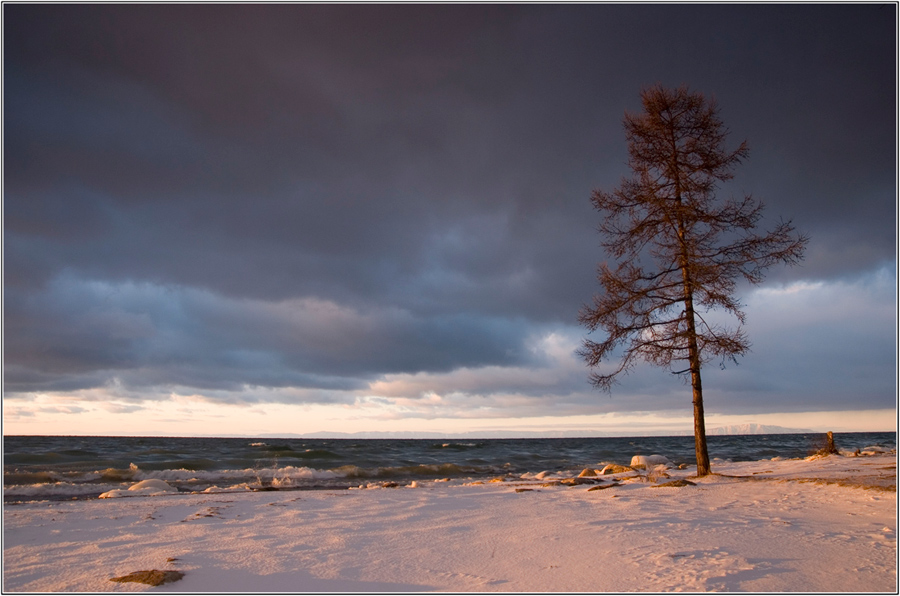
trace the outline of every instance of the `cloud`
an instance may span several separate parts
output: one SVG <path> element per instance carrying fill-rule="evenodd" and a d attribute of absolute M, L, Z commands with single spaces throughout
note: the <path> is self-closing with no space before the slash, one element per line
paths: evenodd
<path fill-rule="evenodd" d="M 594 268 L 602 259 L 589 192 L 613 188 L 627 171 L 622 111 L 639 109 L 639 89 L 649 84 L 688 85 L 717 98 L 735 143 L 747 137 L 752 154 L 721 195 L 752 193 L 766 202 L 770 221 L 784 215 L 812 238 L 803 266 L 773 270 L 763 290 L 746 292 L 754 351 L 737 367 L 708 372 L 709 406 L 726 410 L 849 406 L 849 395 L 867 407 L 886 408 L 895 300 L 875 271 L 895 264 L 895 140 L 890 125 L 895 115 L 895 6 L 741 6 L 11 5 L 4 8 L 4 391 L 14 401 L 45 393 L 128 405 L 193 396 L 210 404 L 321 403 L 403 417 L 527 416 L 679 409 L 686 389 L 666 371 L 637 370 L 609 397 L 590 391 L 577 356 L 576 312 L 597 290 Z"/>
<path fill-rule="evenodd" d="M 625 143 L 620 125 L 622 110 L 636 108 L 639 88 L 664 76 L 716 95 L 736 140 L 749 136 L 753 154 L 727 192 L 752 192 L 769 203 L 770 215 L 792 217 L 813 239 L 804 273 L 776 271 L 772 275 L 838 275 L 891 257 L 893 250 L 894 175 L 893 138 L 881 123 L 892 113 L 893 35 L 875 35 L 885 21 L 874 7 L 729 7 L 532 7 L 352 7 L 54 7 L 11 7 L 7 44 L 7 231 L 17 236 L 8 267 L 25 276 L 39 254 L 46 280 L 63 267 L 74 267 L 96 277 L 137 278 L 205 287 L 224 294 L 274 299 L 309 293 L 343 302 L 363 295 L 383 303 L 401 299 L 392 288 L 421 285 L 431 263 L 418 257 L 440 246 L 449 250 L 444 263 L 481 288 L 466 305 L 491 309 L 505 297 L 485 282 L 513 271 L 530 272 L 535 281 L 510 305 L 524 315 L 562 318 L 591 288 L 596 242 L 588 199 L 592 187 L 611 188 L 624 173 Z M 702 33 L 712 21 L 723 36 L 695 35 L 695 45 L 665 43 L 673 21 Z M 462 230 L 471 250 L 455 256 L 439 239 Z M 55 243 L 33 232 L 63 212 L 76 217 L 56 223 Z M 711 54 L 741 68 L 700 68 Z M 751 51 L 760 30 L 770 30 L 768 47 Z M 449 280 L 422 298 L 439 300 Z M 94 242 L 61 241 L 73 234 L 94 237 Z M 760 95 L 759 79 L 776 82 Z M 824 80 L 845 91 L 826 93 Z M 629 23 L 645 23 L 635 38 Z"/>
<path fill-rule="evenodd" d="M 276 301 L 226 298 L 207 291 L 148 283 L 88 281 L 69 275 L 58 277 L 41 294 L 8 291 L 6 341 L 8 346 L 6 388 L 14 393 L 87 388 L 114 382 L 128 388 L 179 386 L 207 390 L 289 387 L 345 391 L 365 386 L 365 379 L 387 372 L 438 371 L 479 364 L 527 364 L 533 357 L 522 344 L 528 331 L 516 321 L 468 314 L 424 318 L 398 308 L 357 309 L 326 300 L 304 298 Z"/>
<path fill-rule="evenodd" d="M 851 279 L 812 283 L 801 282 L 760 289 L 747 298 L 748 332 L 753 345 L 751 353 L 743 359 L 741 365 L 725 371 L 711 371 L 710 380 L 723 388 L 717 398 L 724 408 L 734 409 L 740 403 L 747 412 L 770 410 L 778 404 L 780 411 L 803 411 L 815 406 L 824 410 L 889 408 L 896 405 L 895 373 L 896 359 L 896 279 L 893 269 L 879 268 Z"/>
<path fill-rule="evenodd" d="M 529 418 L 689 410 L 691 387 L 667 371 L 640 364 L 607 395 L 590 389 L 586 369 L 576 353 L 583 331 L 574 327 L 530 326 L 498 319 L 460 328 L 457 320 L 441 326 L 431 319 L 418 320 L 401 310 L 364 312 L 329 302 L 308 299 L 274 302 L 229 299 L 202 291 L 141 284 L 113 284 L 60 277 L 43 299 L 28 305 L 49 330 L 37 344 L 16 333 L 24 325 L 13 316 L 6 338 L 16 357 L 7 359 L 6 396 L 13 400 L 50 392 L 85 402 L 138 404 L 149 400 L 194 399 L 213 404 L 344 404 L 348 413 L 377 420 Z M 748 356 L 720 371 L 713 362 L 703 371 L 707 412 L 721 415 L 851 409 L 879 410 L 892 407 L 895 346 L 887 322 L 893 318 L 895 276 L 890 269 L 879 269 L 850 281 L 804 282 L 760 287 L 747 296 L 748 332 L 754 347 Z M 438 352 L 423 354 L 421 334 L 431 335 Z M 444 343 L 461 353 L 454 355 L 440 345 Z M 95 351 L 76 349 L 89 343 Z"/>
<path fill-rule="evenodd" d="M 896 353 L 891 327 L 883 325 L 894 317 L 895 277 L 891 269 L 881 268 L 848 281 L 806 282 L 761 287 L 747 295 L 748 332 L 754 347 L 748 355 L 720 370 L 713 362 L 703 372 L 706 411 L 720 415 L 759 414 L 776 411 L 787 412 L 889 409 L 895 405 L 893 376 Z M 426 373 L 388 375 L 371 383 L 365 393 L 371 403 L 391 407 L 392 416 L 433 418 L 442 417 L 527 417 L 552 412 L 556 415 L 644 412 L 657 410 L 690 411 L 690 387 L 680 378 L 645 364 L 639 365 L 607 395 L 589 390 L 586 381 L 587 369 L 575 353 L 579 343 L 578 331 L 571 328 L 558 330 L 532 342 L 534 350 L 543 354 L 543 366 L 463 368 L 440 374 Z"/>

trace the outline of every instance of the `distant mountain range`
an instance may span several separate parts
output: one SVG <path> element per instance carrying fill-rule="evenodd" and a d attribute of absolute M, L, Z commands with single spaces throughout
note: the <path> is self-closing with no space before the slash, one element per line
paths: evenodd
<path fill-rule="evenodd" d="M 744 435 L 767 434 L 798 434 L 815 433 L 816 431 L 805 429 L 789 428 L 773 425 L 764 425 L 752 423 L 745 423 L 747 424 L 731 425 L 707 429 L 707 435 Z M 694 434 L 690 431 L 688 434 Z"/>

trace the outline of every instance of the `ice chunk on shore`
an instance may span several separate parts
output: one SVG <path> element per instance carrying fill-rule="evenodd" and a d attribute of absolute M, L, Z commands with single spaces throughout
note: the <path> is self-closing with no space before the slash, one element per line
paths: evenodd
<path fill-rule="evenodd" d="M 865 447 L 860 451 L 861 455 L 873 455 L 882 454 L 887 452 L 887 450 L 877 445 L 873 445 Z"/>
<path fill-rule="evenodd" d="M 119 489 L 109 491 L 101 494 L 98 498 L 113 498 L 137 496 L 156 496 L 178 492 L 177 490 L 164 481 L 159 479 L 146 479 L 135 484 L 125 490 Z"/>
<path fill-rule="evenodd" d="M 649 469 L 658 466 L 672 466 L 672 463 L 665 456 L 653 454 L 648 456 L 636 455 L 631 460 L 630 466 L 634 468 L 640 468 Z"/>

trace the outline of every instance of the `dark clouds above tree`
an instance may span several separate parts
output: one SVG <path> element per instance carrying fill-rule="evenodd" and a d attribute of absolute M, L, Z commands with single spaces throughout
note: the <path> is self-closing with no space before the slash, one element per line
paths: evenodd
<path fill-rule="evenodd" d="M 553 326 L 573 326 L 578 309 L 596 290 L 594 271 L 599 254 L 590 189 L 613 187 L 626 172 L 622 113 L 639 108 L 639 89 L 650 84 L 687 85 L 716 97 L 736 142 L 748 138 L 752 155 L 727 192 L 751 192 L 766 202 L 770 217 L 789 217 L 812 238 L 804 267 L 773 272 L 773 281 L 845 279 L 883 266 L 895 257 L 896 7 L 892 5 L 579 5 L 575 6 L 393 5 L 24 5 L 4 4 L 4 248 L 6 389 L 19 392 L 100 386 L 114 377 L 136 386 L 184 385 L 209 390 L 245 386 L 351 390 L 389 373 L 439 373 L 476 366 L 537 366 L 529 342 Z M 315 308 L 335 309 L 344 318 L 330 319 Z M 302 321 L 285 324 L 293 307 Z"/>

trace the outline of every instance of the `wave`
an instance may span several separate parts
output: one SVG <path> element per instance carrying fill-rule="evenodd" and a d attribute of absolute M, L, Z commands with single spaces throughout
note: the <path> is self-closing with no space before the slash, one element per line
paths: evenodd
<path fill-rule="evenodd" d="M 63 480 L 59 473 L 50 471 L 39 471 L 37 472 L 16 472 L 4 474 L 4 485 L 39 484 L 57 482 Z"/>
<path fill-rule="evenodd" d="M 313 448 L 301 449 L 288 445 L 271 445 L 264 442 L 256 442 L 248 444 L 261 454 L 273 458 L 317 459 L 338 459 L 342 457 L 341 455 L 325 449 L 317 449 Z"/>
<path fill-rule="evenodd" d="M 221 463 L 209 458 L 196 457 L 194 458 L 184 458 L 169 460 L 144 462 L 140 464 L 143 468 L 159 470 L 174 468 L 182 468 L 192 470 L 211 470 L 221 466 Z"/>
<path fill-rule="evenodd" d="M 334 470 L 347 478 L 389 478 L 408 477 L 459 476 L 490 473 L 497 470 L 493 466 L 468 466 L 451 463 L 442 463 L 438 464 L 426 464 L 370 468 L 361 468 L 357 466 L 342 466 Z"/>
<path fill-rule="evenodd" d="M 138 467 L 132 463 L 128 469 L 107 468 L 101 471 L 92 473 L 98 475 L 100 479 L 114 481 L 116 480 L 121 481 L 127 481 L 133 479 L 139 471 Z"/>
<path fill-rule="evenodd" d="M 289 452 L 294 450 L 291 446 L 287 445 L 264 445 L 266 451 L 283 452 Z"/>
<path fill-rule="evenodd" d="M 121 484 L 103 484 L 82 482 L 78 483 L 66 482 L 56 482 L 52 483 L 41 483 L 4 486 L 3 494 L 5 500 L 42 499 L 67 499 L 75 497 L 96 496 L 106 491 L 121 488 Z"/>
<path fill-rule="evenodd" d="M 172 469 L 140 471 L 134 479 L 158 479 L 167 481 L 196 483 L 201 482 L 216 482 L 234 480 L 252 479 L 271 482 L 276 479 L 288 479 L 305 480 L 328 479 L 339 477 L 339 474 L 328 470 L 319 470 L 303 467 L 286 466 L 275 468 L 250 468 L 231 470 L 219 470 L 211 471 L 182 469 Z"/>
<path fill-rule="evenodd" d="M 4 453 L 4 464 L 54 464 L 62 462 L 67 459 L 65 455 L 55 452 L 48 452 L 39 454 L 23 453 Z"/>
<path fill-rule="evenodd" d="M 460 443 L 452 442 L 450 443 L 441 443 L 432 445 L 431 449 L 447 449 L 455 451 L 462 451 L 484 447 L 484 443 L 473 443 L 469 442 L 465 443 Z"/>
<path fill-rule="evenodd" d="M 467 466 L 449 463 L 364 468 L 359 466 L 347 465 L 329 469 L 318 469 L 300 466 L 278 466 L 215 470 L 200 470 L 183 468 L 143 469 L 132 463 L 128 468 L 114 468 L 62 475 L 54 472 L 6 473 L 4 479 L 4 497 L 8 500 L 19 500 L 23 497 L 34 498 L 58 498 L 92 496 L 115 490 L 124 490 L 135 483 L 147 480 L 162 480 L 181 491 L 244 490 L 306 488 L 342 488 L 341 481 L 364 479 L 418 479 L 467 476 L 496 473 L 499 469 L 489 466 Z M 227 485 L 227 489 L 219 489 L 219 485 Z"/>
<path fill-rule="evenodd" d="M 307 458 L 312 458 L 335 459 L 342 457 L 342 456 L 336 453 L 327 450 L 321 449 L 308 449 L 299 453 L 294 457 Z"/>

